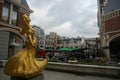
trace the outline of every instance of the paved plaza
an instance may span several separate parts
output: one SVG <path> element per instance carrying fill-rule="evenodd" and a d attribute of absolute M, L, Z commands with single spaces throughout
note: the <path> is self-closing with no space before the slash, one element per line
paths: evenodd
<path fill-rule="evenodd" d="M 110 78 L 102 77 L 94 76 L 82 75 L 78 75 L 67 73 L 60 72 L 52 71 L 45 71 L 45 80 L 118 80 L 120 79 Z"/>
<path fill-rule="evenodd" d="M 110 78 L 102 77 L 94 76 L 82 75 L 78 75 L 67 73 L 60 72 L 52 71 L 45 70 L 44 73 L 44 80 L 118 80 L 120 79 Z M 3 68 L 0 68 L 0 80 L 10 80 L 10 77 L 4 74 L 3 72 Z"/>

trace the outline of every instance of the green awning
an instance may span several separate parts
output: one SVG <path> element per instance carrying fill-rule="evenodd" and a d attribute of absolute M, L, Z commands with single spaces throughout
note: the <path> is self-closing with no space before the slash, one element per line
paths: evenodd
<path fill-rule="evenodd" d="M 73 51 L 79 49 L 77 48 L 59 48 L 58 51 Z"/>

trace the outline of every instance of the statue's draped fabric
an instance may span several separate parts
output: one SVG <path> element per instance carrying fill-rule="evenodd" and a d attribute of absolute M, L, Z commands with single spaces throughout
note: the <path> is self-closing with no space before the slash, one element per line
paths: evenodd
<path fill-rule="evenodd" d="M 31 26 L 27 25 L 28 23 L 29 25 L 29 20 L 28 22 L 25 26 L 25 23 L 24 26 L 23 24 L 24 28 L 21 33 L 21 34 L 25 34 L 26 36 L 25 47 L 24 49 L 20 51 L 15 55 L 9 59 L 5 66 L 4 71 L 7 75 L 18 77 L 27 78 L 35 76 L 39 74 L 43 71 L 47 64 L 47 59 L 43 59 L 43 61 L 39 61 L 35 59 L 36 52 L 37 46 L 37 40 L 35 36 L 34 35 L 34 31 Z M 23 17 L 24 19 L 24 17 L 29 19 L 29 16 L 28 18 L 25 14 Z"/>

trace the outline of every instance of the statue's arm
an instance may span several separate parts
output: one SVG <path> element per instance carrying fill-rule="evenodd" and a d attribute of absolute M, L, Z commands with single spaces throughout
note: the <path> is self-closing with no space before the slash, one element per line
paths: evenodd
<path fill-rule="evenodd" d="M 24 35 L 24 33 L 25 33 L 23 29 L 20 29 L 19 32 L 19 34 Z"/>
<path fill-rule="evenodd" d="M 28 39 L 29 39 L 32 46 L 35 47 L 36 47 L 36 44 L 35 44 L 33 36 L 30 34 L 28 34 Z"/>

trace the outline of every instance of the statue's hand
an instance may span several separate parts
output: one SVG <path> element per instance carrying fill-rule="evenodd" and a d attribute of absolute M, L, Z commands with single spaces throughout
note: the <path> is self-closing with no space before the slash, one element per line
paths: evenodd
<path fill-rule="evenodd" d="M 33 48 L 37 48 L 38 47 L 34 44 L 31 44 Z"/>

